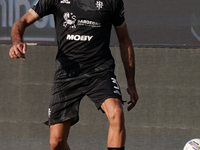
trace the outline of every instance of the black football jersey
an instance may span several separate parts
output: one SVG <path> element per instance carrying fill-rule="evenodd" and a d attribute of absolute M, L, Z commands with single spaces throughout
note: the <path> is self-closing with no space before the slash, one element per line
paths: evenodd
<path fill-rule="evenodd" d="M 112 25 L 119 26 L 123 25 L 125 21 L 124 16 L 124 6 L 122 0 L 39 0 L 29 11 L 38 19 L 50 14 L 53 14 L 55 22 L 55 28 L 57 37 L 58 51 L 56 58 L 56 65 L 55 80 L 61 80 L 83 76 L 88 76 L 92 74 L 100 73 L 106 70 L 114 70 L 114 61 L 109 48 L 111 29 Z"/>

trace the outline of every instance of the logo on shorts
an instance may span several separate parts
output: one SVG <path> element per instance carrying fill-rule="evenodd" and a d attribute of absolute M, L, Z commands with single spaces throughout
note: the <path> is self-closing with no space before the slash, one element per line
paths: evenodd
<path fill-rule="evenodd" d="M 117 85 L 114 86 L 114 90 L 115 89 L 113 92 L 117 94 L 121 95 L 121 94 L 118 82 L 117 81 L 115 78 L 111 78 L 112 82 Z"/>
<path fill-rule="evenodd" d="M 76 16 L 72 13 L 67 12 L 65 13 L 64 13 L 63 17 L 65 20 L 65 22 L 63 24 L 64 27 L 70 26 L 72 28 L 76 28 L 76 24 L 75 26 L 76 20 Z"/>
<path fill-rule="evenodd" d="M 124 7 L 121 9 L 120 16 L 121 17 L 123 17 L 125 12 Z"/>
<path fill-rule="evenodd" d="M 48 116 L 50 119 L 51 113 L 51 109 L 49 107 L 48 112 Z"/>

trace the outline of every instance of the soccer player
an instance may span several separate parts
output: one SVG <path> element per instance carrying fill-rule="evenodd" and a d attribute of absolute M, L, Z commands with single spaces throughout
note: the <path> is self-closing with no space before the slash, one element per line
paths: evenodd
<path fill-rule="evenodd" d="M 82 98 L 86 95 L 95 103 L 96 107 L 107 115 L 109 122 L 109 127 L 107 143 L 108 150 L 124 150 L 126 132 L 124 122 L 124 114 L 122 106 L 123 102 L 121 92 L 114 73 L 115 64 L 109 48 L 111 29 L 112 25 L 114 26 L 118 37 L 122 60 L 124 65 L 127 82 L 127 90 L 130 96 L 127 109 L 129 111 L 135 106 L 138 99 L 138 96 L 135 84 L 135 67 L 134 52 L 131 40 L 128 34 L 127 28 L 124 16 L 124 5 L 122 0 L 39 0 L 26 14 L 14 23 L 11 32 L 11 36 L 13 45 L 10 49 L 9 54 L 11 58 L 16 59 L 20 58 L 25 59 L 26 49 L 26 45 L 23 41 L 23 36 L 25 29 L 36 21 L 45 16 L 50 14 L 54 15 L 57 38 L 58 50 L 56 57 L 56 68 L 54 78 L 54 82 L 52 90 L 52 94 L 48 110 L 48 120 L 46 123 L 50 128 L 50 145 L 52 150 L 70 150 L 67 140 L 71 126 L 78 122 L 79 118 L 79 105 Z"/>

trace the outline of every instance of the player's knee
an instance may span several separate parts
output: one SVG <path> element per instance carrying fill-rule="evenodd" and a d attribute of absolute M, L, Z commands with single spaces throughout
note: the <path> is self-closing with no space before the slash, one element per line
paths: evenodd
<path fill-rule="evenodd" d="M 118 109 L 114 109 L 111 113 L 110 112 L 108 117 L 109 119 L 110 126 L 120 129 L 124 128 L 124 114 L 122 109 L 120 108 L 116 108 Z"/>
<path fill-rule="evenodd" d="M 63 138 L 59 137 L 55 137 L 50 139 L 50 144 L 51 150 L 57 150 L 64 149 L 66 145 L 66 142 Z"/>

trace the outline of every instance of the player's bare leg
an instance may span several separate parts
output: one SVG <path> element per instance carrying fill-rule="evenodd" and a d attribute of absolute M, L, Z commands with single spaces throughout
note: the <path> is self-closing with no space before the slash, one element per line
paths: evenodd
<path fill-rule="evenodd" d="M 110 126 L 109 126 L 107 146 L 113 148 L 120 148 L 124 147 L 125 143 L 126 132 L 125 130 L 124 119 L 124 115 L 123 111 L 122 104 L 120 101 L 120 100 L 114 98 L 110 98 L 106 100 L 105 100 L 101 107 L 105 112 L 108 118 Z"/>
<path fill-rule="evenodd" d="M 65 121 L 65 122 L 53 125 L 50 126 L 50 142 L 51 150 L 70 150 L 70 149 L 67 143 L 67 140 L 69 133 L 71 125 L 71 120 L 67 120 L 69 121 Z"/>

